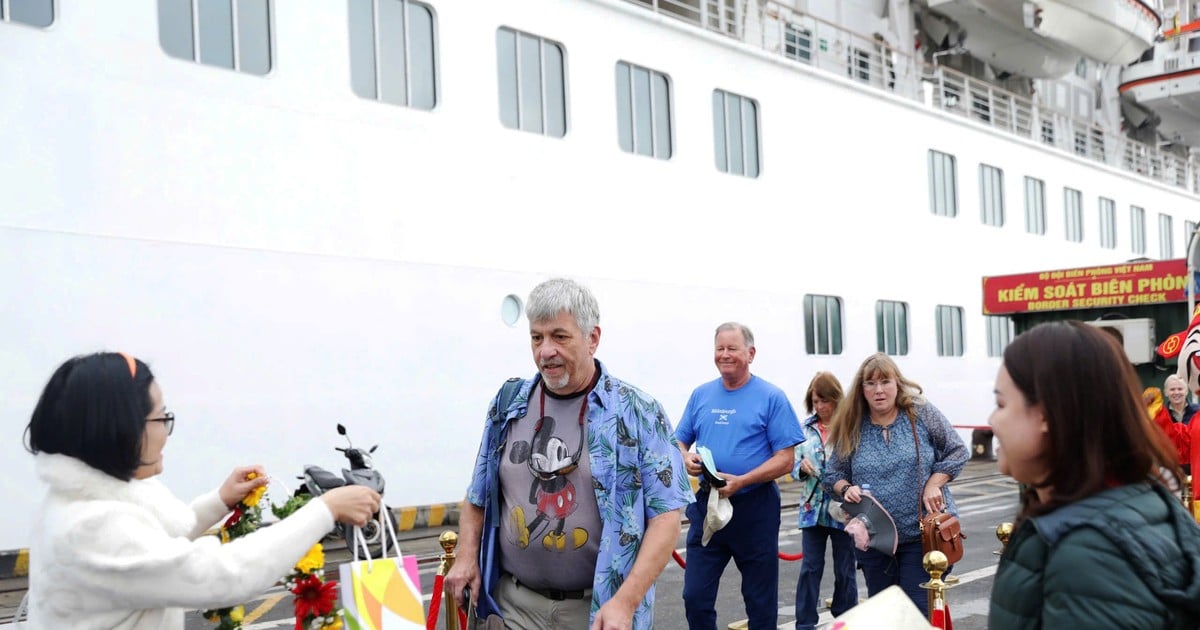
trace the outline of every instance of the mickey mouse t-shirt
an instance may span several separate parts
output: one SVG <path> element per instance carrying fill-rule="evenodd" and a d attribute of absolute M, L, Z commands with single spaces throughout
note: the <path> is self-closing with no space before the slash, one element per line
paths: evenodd
<path fill-rule="evenodd" d="M 590 388 L 570 397 L 558 397 L 539 383 L 531 393 L 526 415 L 510 424 L 499 470 L 501 506 L 500 564 L 503 571 L 512 574 L 522 584 L 536 589 L 581 590 L 592 587 L 599 550 L 601 523 L 592 479 L 587 440 L 586 400 Z"/>

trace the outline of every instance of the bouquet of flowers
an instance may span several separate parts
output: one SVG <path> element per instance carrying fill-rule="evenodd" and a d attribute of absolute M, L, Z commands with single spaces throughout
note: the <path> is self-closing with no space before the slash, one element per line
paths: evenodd
<path fill-rule="evenodd" d="M 292 572 L 285 577 L 285 585 L 294 596 L 294 612 L 296 620 L 296 630 L 341 630 L 343 626 L 343 610 L 336 606 L 338 590 L 336 581 L 324 581 L 324 556 L 322 543 L 316 543 L 295 565 Z M 273 513 L 281 519 L 303 506 L 311 498 L 305 494 L 291 498 L 282 506 L 272 506 Z"/>
<path fill-rule="evenodd" d="M 222 525 L 218 533 L 223 544 L 243 536 L 257 530 L 261 522 L 261 508 L 259 504 L 266 491 L 266 486 L 260 486 L 251 492 L 236 505 L 232 513 Z M 207 610 L 201 612 L 206 619 L 217 624 L 216 630 L 241 630 L 245 612 L 243 606 L 238 606 Z M 247 480 L 253 479 L 258 476 L 254 473 L 249 473 Z"/>
<path fill-rule="evenodd" d="M 286 587 L 294 596 L 295 630 L 342 630 L 342 609 L 336 606 L 338 593 L 336 581 L 324 582 L 324 559 L 323 546 L 317 542 L 296 564 L 291 572 L 283 578 Z M 249 493 L 235 508 L 217 533 L 224 544 L 257 530 L 261 523 L 262 511 L 260 503 L 266 491 L 266 486 L 261 486 Z M 215 630 L 240 630 L 245 616 L 244 606 L 237 606 L 203 611 L 201 615 L 217 625 Z M 282 519 L 295 512 L 310 500 L 309 495 L 291 497 L 283 506 L 272 505 L 272 511 L 278 519 Z M 248 480 L 256 477 L 255 473 L 249 473 Z"/>

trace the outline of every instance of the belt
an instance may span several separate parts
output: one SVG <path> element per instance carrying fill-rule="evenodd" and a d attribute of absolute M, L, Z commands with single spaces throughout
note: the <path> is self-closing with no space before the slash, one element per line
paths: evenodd
<path fill-rule="evenodd" d="M 578 600 L 590 598 L 593 589 L 570 590 L 544 589 L 534 588 L 522 583 L 515 576 L 509 575 L 509 576 L 517 587 L 526 589 L 536 593 L 548 599 L 556 601 L 569 600 Z"/>

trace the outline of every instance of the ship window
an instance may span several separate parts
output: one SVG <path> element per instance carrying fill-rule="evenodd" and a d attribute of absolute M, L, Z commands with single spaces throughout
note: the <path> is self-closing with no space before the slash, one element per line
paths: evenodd
<path fill-rule="evenodd" d="M 1004 203 L 1003 172 L 1000 168 L 980 163 L 980 196 L 981 220 L 984 224 L 999 227 L 1004 225 Z"/>
<path fill-rule="evenodd" d="M 930 189 L 930 201 L 932 213 L 939 216 L 957 217 L 958 199 L 956 164 L 955 156 L 933 150 L 929 150 L 928 155 L 928 162 Z"/>
<path fill-rule="evenodd" d="M 841 354 L 843 347 L 842 302 L 841 297 L 821 295 L 805 295 L 803 300 L 805 324 L 805 345 L 807 354 L 824 355 Z"/>
<path fill-rule="evenodd" d="M 1146 49 L 1138 60 L 1138 63 L 1151 61 L 1154 59 L 1155 49 L 1152 45 L 1152 47 Z"/>
<path fill-rule="evenodd" d="M 1066 239 L 1075 242 L 1083 242 L 1083 234 L 1082 193 L 1077 190 L 1069 188 L 1064 188 L 1064 209 L 1066 232 Z"/>
<path fill-rule="evenodd" d="M 1160 259 L 1168 259 L 1173 258 L 1173 221 L 1170 215 L 1160 213 L 1158 222 L 1159 228 L 1159 241 Z"/>
<path fill-rule="evenodd" d="M 1144 255 L 1146 252 L 1146 223 L 1145 210 L 1137 206 L 1130 206 L 1131 232 L 1131 246 L 1133 254 Z"/>
<path fill-rule="evenodd" d="M 1001 316 L 984 316 L 987 324 L 988 357 L 1002 357 L 1004 350 L 1014 336 L 1014 325 L 1011 317 Z"/>
<path fill-rule="evenodd" d="M 1188 43 L 1188 52 L 1200 52 L 1200 36 L 1195 36 L 1190 39 Z"/>
<path fill-rule="evenodd" d="M 670 80 L 664 73 L 619 61 L 616 66 L 616 97 L 618 125 L 618 141 L 622 151 L 664 159 L 670 159 L 672 151 Z"/>
<path fill-rule="evenodd" d="M 1158 257 L 1164 260 L 1175 257 L 1174 229 L 1171 225 L 1171 215 L 1158 214 Z"/>
<path fill-rule="evenodd" d="M 435 107 L 437 99 L 435 19 L 432 9 L 427 5 L 409 0 L 349 0 L 348 12 L 351 82 L 354 93 L 361 97 L 412 108 L 430 110 Z"/>
<path fill-rule="evenodd" d="M 265 76 L 270 71 L 272 63 L 271 41 L 272 33 L 270 0 L 157 0 L 160 44 L 168 56 Z"/>
<path fill-rule="evenodd" d="M 760 152 L 758 114 L 758 103 L 747 97 L 716 89 L 713 94 L 714 143 L 716 165 L 719 171 L 750 177 L 758 177 L 760 170 Z"/>
<path fill-rule="evenodd" d="M 904 302 L 880 300 L 876 302 L 877 344 L 878 351 L 893 355 L 908 355 L 908 304 Z"/>
<path fill-rule="evenodd" d="M 523 311 L 523 305 L 521 300 L 518 296 L 510 294 L 505 297 L 502 301 L 501 310 L 501 317 L 503 322 L 510 327 L 515 327 Z"/>
<path fill-rule="evenodd" d="M 803 62 L 810 63 L 812 58 L 812 36 L 811 31 L 793 24 L 786 24 L 784 32 L 784 52 L 787 57 Z"/>
<path fill-rule="evenodd" d="M 499 96 L 501 122 L 506 127 L 556 137 L 565 137 L 567 126 L 566 95 L 566 79 L 563 47 L 559 44 L 538 36 L 503 27 L 497 30 L 497 48 Z"/>
<path fill-rule="evenodd" d="M 963 308 L 957 306 L 937 305 L 936 310 L 936 318 L 937 352 L 938 356 L 960 356 L 964 355 Z"/>
<path fill-rule="evenodd" d="M 1101 246 L 1105 248 L 1116 249 L 1116 225 L 1115 202 L 1111 199 L 1099 197 L 1099 230 Z"/>
<path fill-rule="evenodd" d="M 1026 176 L 1025 181 L 1025 228 L 1027 233 L 1043 235 L 1046 233 L 1045 185 L 1042 180 Z"/>
<path fill-rule="evenodd" d="M 54 4 L 53 0 L 0 0 L 0 21 L 14 22 L 42 28 L 49 27 L 54 21 L 55 17 Z"/>
<path fill-rule="evenodd" d="M 1087 77 L 1087 62 L 1086 58 L 1080 58 L 1078 61 L 1074 72 L 1078 77 L 1086 79 Z"/>

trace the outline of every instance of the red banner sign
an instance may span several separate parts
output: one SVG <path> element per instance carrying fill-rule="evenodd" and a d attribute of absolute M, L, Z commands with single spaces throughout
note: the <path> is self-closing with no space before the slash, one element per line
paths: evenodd
<path fill-rule="evenodd" d="M 1187 274 L 1185 259 L 1174 259 L 1059 270 L 983 278 L 983 313 L 988 315 L 1126 306 L 1174 302 L 1186 302 Z"/>

